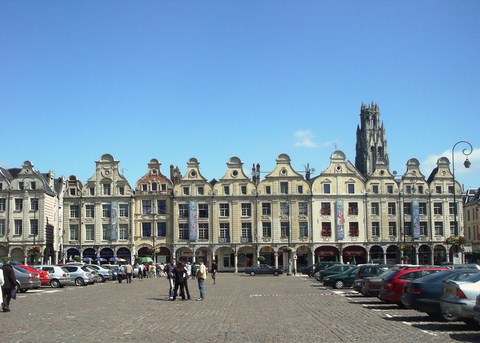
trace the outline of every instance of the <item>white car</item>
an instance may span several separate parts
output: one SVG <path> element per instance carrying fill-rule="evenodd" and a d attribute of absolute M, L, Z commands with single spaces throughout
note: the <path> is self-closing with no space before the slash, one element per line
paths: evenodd
<path fill-rule="evenodd" d="M 64 267 L 52 265 L 33 265 L 32 267 L 39 270 L 44 270 L 48 272 L 50 276 L 50 283 L 51 287 L 56 288 L 60 288 L 66 285 L 72 285 L 73 283 L 70 278 L 69 272 Z"/>
<path fill-rule="evenodd" d="M 467 278 L 462 281 L 445 281 L 443 288 L 443 293 L 440 304 L 443 315 L 447 320 L 456 321 L 463 321 L 468 324 L 475 324 L 475 313 L 474 308 L 476 304 L 477 296 L 480 292 L 480 273 L 476 273 Z"/>

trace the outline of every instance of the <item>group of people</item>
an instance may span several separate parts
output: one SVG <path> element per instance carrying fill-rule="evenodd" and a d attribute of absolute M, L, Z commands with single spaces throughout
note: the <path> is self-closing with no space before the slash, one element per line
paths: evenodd
<path fill-rule="evenodd" d="M 12 266 L 7 262 L 3 262 L 3 266 L 0 269 L 0 298 L 2 302 L 1 307 L 3 312 L 10 312 L 10 303 L 12 296 L 15 297 L 16 289 L 16 279 L 14 271 Z"/>

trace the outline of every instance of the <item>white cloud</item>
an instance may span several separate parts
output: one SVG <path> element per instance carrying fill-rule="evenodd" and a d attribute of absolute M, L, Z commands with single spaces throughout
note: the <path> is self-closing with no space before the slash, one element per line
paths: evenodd
<path fill-rule="evenodd" d="M 318 146 L 317 145 L 314 141 L 315 136 L 313 134 L 310 130 L 299 130 L 295 132 L 294 136 L 296 137 L 296 142 L 295 140 L 294 146 L 299 147 L 315 148 Z"/>

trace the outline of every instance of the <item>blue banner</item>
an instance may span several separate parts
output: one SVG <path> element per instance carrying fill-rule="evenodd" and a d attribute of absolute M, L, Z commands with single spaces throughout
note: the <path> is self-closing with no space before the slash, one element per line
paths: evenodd
<path fill-rule="evenodd" d="M 197 219 L 196 202 L 194 201 L 190 201 L 189 204 L 189 240 L 193 241 L 198 239 L 197 238 Z"/>
<path fill-rule="evenodd" d="M 116 202 L 112 202 L 111 207 L 111 240 L 118 240 L 118 220 L 119 206 L 118 202 L 114 201 Z"/>
<path fill-rule="evenodd" d="M 413 200 L 412 203 L 412 218 L 413 238 L 415 239 L 419 239 L 420 237 L 420 224 L 419 205 L 419 201 L 417 200 Z"/>
<path fill-rule="evenodd" d="M 337 200 L 336 203 L 336 234 L 337 240 L 343 240 L 344 238 L 344 225 L 345 221 L 344 216 L 344 205 L 343 200 Z"/>

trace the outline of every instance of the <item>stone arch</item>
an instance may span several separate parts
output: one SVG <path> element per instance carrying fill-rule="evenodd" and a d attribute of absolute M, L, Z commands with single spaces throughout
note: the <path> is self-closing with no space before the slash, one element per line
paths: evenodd
<path fill-rule="evenodd" d="M 424 244 L 425 245 L 421 245 L 418 249 L 418 263 L 421 264 L 430 264 L 431 258 L 431 250 L 429 246 Z"/>
<path fill-rule="evenodd" d="M 396 245 L 391 245 L 387 247 L 386 254 L 386 260 L 387 264 L 398 264 L 400 260 L 400 251 L 398 246 Z"/>
<path fill-rule="evenodd" d="M 339 249 L 335 246 L 334 246 L 328 245 L 330 246 L 321 246 L 316 249 L 315 250 L 315 256 L 319 257 L 318 258 L 318 261 L 339 261 L 340 259 L 340 253 Z"/>
<path fill-rule="evenodd" d="M 363 264 L 367 262 L 367 254 L 365 248 L 361 246 L 357 245 L 352 245 L 344 248 L 342 251 L 343 262 L 345 263 L 358 264 Z"/>
<path fill-rule="evenodd" d="M 382 247 L 378 245 L 373 245 L 370 249 L 369 254 L 370 258 L 370 262 L 375 263 L 383 264 L 384 262 L 384 252 Z"/>

